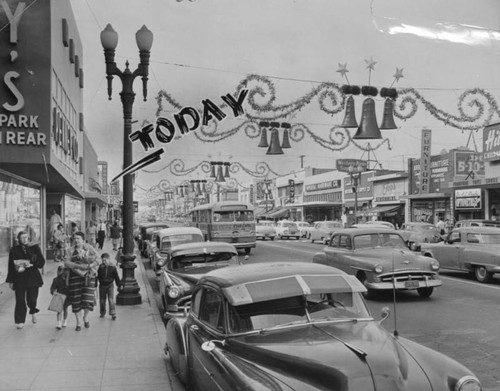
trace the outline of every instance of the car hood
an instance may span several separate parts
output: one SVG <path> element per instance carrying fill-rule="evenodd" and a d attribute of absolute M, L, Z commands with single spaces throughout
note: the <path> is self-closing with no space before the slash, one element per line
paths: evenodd
<path fill-rule="evenodd" d="M 370 260 L 375 263 L 378 263 L 382 265 L 390 265 L 391 271 L 394 262 L 394 270 L 416 269 L 423 270 L 430 270 L 430 263 L 435 260 L 431 258 L 423 256 L 408 249 L 403 248 L 377 247 L 375 248 L 370 248 L 357 250 L 352 254 L 352 258 L 358 258 L 366 262 L 366 260 Z"/>
<path fill-rule="evenodd" d="M 374 321 L 363 321 L 356 323 L 328 324 L 298 327 L 256 335 L 227 340 L 226 348 L 244 361 L 253 363 L 263 369 L 271 372 L 294 389 L 301 390 L 300 384 L 307 384 L 309 389 L 332 389 L 346 391 L 368 390 L 387 391 L 413 390 L 423 391 L 432 390 L 427 377 L 422 368 L 408 352 L 402 348 L 398 341 Z"/>

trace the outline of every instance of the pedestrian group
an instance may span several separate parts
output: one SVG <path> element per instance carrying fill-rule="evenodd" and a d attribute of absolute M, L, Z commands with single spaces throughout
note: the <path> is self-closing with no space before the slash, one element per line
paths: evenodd
<path fill-rule="evenodd" d="M 112 263 L 109 253 L 98 254 L 96 248 L 102 249 L 106 236 L 110 236 L 113 244 L 113 250 L 117 250 L 121 235 L 121 228 L 117 221 L 112 226 L 111 235 L 107 235 L 108 228 L 105 222 L 101 220 L 98 224 L 91 222 L 86 231 L 87 236 L 82 232 L 78 230 L 76 224 L 71 225 L 71 233 L 68 246 L 68 237 L 65 233 L 63 225 L 56 217 L 57 213 L 53 212 L 51 219 L 52 239 L 56 262 L 64 262 L 57 269 L 57 274 L 51 283 L 50 290 L 52 297 L 48 310 L 56 312 L 56 327 L 58 331 L 68 326 L 68 312 L 70 305 L 75 316 L 76 322 L 75 331 L 81 331 L 82 327 L 90 328 L 89 314 L 97 303 L 96 298 L 96 288 L 99 287 L 99 309 L 101 318 L 105 317 L 107 304 L 112 321 L 116 319 L 114 284 L 119 290 L 123 288 L 116 268 Z M 17 235 L 17 244 L 10 249 L 6 282 L 15 293 L 15 302 L 14 319 L 17 329 L 23 329 L 29 309 L 32 323 L 36 324 L 38 311 L 37 304 L 39 289 L 44 284 L 40 270 L 45 266 L 45 259 L 38 244 L 29 244 L 29 233 L 21 230 Z"/>

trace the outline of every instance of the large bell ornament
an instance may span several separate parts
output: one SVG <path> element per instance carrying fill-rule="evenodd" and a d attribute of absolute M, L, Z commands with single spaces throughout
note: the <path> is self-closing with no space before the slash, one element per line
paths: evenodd
<path fill-rule="evenodd" d="M 267 155 L 271 155 L 284 154 L 284 153 L 280 144 L 279 137 L 279 133 L 278 129 L 274 128 L 271 131 L 271 139 L 269 147 L 266 153 Z"/>
<path fill-rule="evenodd" d="M 352 95 L 347 98 L 345 113 L 344 119 L 341 125 L 341 127 L 348 128 L 357 128 L 358 124 L 356 120 L 355 109 L 355 102 L 353 97 Z"/>
<path fill-rule="evenodd" d="M 215 181 L 218 182 L 225 182 L 224 176 L 223 173 L 223 169 L 221 164 L 219 164 L 217 170 L 217 175 Z"/>
<path fill-rule="evenodd" d="M 210 176 L 211 178 L 215 178 L 216 177 L 215 166 L 215 162 L 210 162 L 211 167 L 211 171 Z"/>
<path fill-rule="evenodd" d="M 390 98 L 386 98 L 384 104 L 383 118 L 380 127 L 380 129 L 397 129 L 397 125 L 395 123 L 393 115 L 394 104 L 394 100 Z"/>
<path fill-rule="evenodd" d="M 267 147 L 265 148 L 269 147 L 268 141 L 267 138 L 267 129 L 265 128 L 261 128 L 261 137 L 260 141 L 258 145 L 258 147 L 263 147 L 261 148 Z"/>
<path fill-rule="evenodd" d="M 355 139 L 383 139 L 381 134 L 377 122 L 375 108 L 375 101 L 371 98 L 366 98 L 363 103 L 362 109 L 362 113 L 361 122 L 356 133 L 352 138 Z"/>
<path fill-rule="evenodd" d="M 230 164 L 229 162 L 225 162 L 224 164 L 225 168 L 224 174 L 224 178 L 229 178 L 230 176 L 229 167 L 230 169 Z"/>
<path fill-rule="evenodd" d="M 289 131 L 288 129 L 284 129 L 282 144 L 281 143 L 281 148 L 291 148 L 290 142 L 289 139 Z"/>
<path fill-rule="evenodd" d="M 199 182 L 196 182 L 196 188 L 195 195 L 197 196 L 201 196 L 202 194 L 200 184 Z"/>

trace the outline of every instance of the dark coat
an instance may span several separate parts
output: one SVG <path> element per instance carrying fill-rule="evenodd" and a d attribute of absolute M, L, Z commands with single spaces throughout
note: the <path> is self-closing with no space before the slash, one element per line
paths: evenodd
<path fill-rule="evenodd" d="M 97 274 L 97 279 L 100 286 L 108 286 L 114 282 L 115 282 L 118 287 L 121 283 L 118 272 L 116 267 L 112 265 L 107 265 L 101 264 L 98 269 Z"/>
<path fill-rule="evenodd" d="M 33 287 L 41 287 L 43 284 L 43 280 L 39 269 L 45 265 L 45 259 L 38 245 L 25 246 L 26 251 L 23 250 L 23 246 L 17 245 L 12 247 L 9 253 L 8 272 L 6 282 L 14 284 L 14 290 L 18 287 L 26 288 Z M 30 263 L 34 266 L 26 268 L 24 272 L 18 273 L 15 268 L 14 260 L 19 260 L 24 259 L 30 260 Z"/>

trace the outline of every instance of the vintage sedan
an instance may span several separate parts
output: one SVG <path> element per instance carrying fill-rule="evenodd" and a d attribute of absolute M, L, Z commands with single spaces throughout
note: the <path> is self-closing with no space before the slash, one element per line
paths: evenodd
<path fill-rule="evenodd" d="M 380 322 L 390 315 L 388 307 L 382 310 L 383 319 L 377 321 L 371 316 L 361 295 L 365 288 L 356 278 L 332 267 L 302 262 L 275 263 L 271 262 L 230 267 L 208 273 L 200 279 L 193 292 L 191 309 L 186 318 L 172 318 L 167 324 L 165 349 L 178 378 L 192 391 L 270 390 L 277 391 L 313 391 L 326 390 L 351 391 L 481 391 L 480 382 L 469 369 L 445 355 L 387 331 Z"/>
<path fill-rule="evenodd" d="M 151 239 L 152 234 L 156 231 L 164 228 L 168 228 L 171 224 L 156 222 L 149 222 L 140 225 L 138 229 L 138 233 L 136 238 L 137 246 L 142 257 L 148 257 L 148 243 Z"/>
<path fill-rule="evenodd" d="M 453 229 L 446 237 L 442 243 L 434 244 L 422 244 L 420 248 L 422 255 L 432 257 L 438 260 L 442 269 L 466 271 L 473 274 L 478 282 L 486 283 L 491 281 L 495 273 L 500 273 L 500 229 L 492 227 L 465 227 Z"/>
<path fill-rule="evenodd" d="M 165 228 L 154 232 L 148 246 L 148 255 L 152 269 L 156 274 L 160 274 L 161 267 L 165 264 L 165 260 L 174 246 L 187 243 L 197 243 L 204 242 L 204 236 L 201 230 L 195 227 L 173 227 L 169 228 Z"/>
<path fill-rule="evenodd" d="M 311 224 L 305 221 L 298 221 L 300 222 L 296 222 L 300 232 L 301 238 L 307 238 L 309 233 L 312 228 Z"/>
<path fill-rule="evenodd" d="M 275 226 L 276 232 L 277 237 L 281 239 L 285 238 L 287 239 L 294 238 L 298 240 L 299 239 L 301 234 L 297 225 L 295 222 L 286 220 L 282 220 L 277 222 Z"/>
<path fill-rule="evenodd" d="M 336 221 L 318 221 L 320 222 L 315 222 L 313 227 L 309 233 L 309 238 L 312 244 L 316 241 L 321 241 L 324 245 L 328 242 L 333 233 L 338 230 L 343 228 L 343 223 Z"/>
<path fill-rule="evenodd" d="M 397 231 L 374 226 L 373 228 L 349 228 L 336 231 L 332 237 L 327 247 L 313 256 L 313 262 L 332 266 L 357 277 L 368 290 L 364 293 L 365 298 L 373 298 L 378 291 L 385 291 L 395 289 L 399 291 L 408 290 L 416 290 L 420 296 L 426 298 L 431 296 L 435 287 L 441 286 L 442 282 L 438 275 L 439 263 L 435 259 L 423 256 L 410 250 Z"/>
<path fill-rule="evenodd" d="M 404 223 L 399 231 L 398 231 L 401 235 L 410 248 L 414 248 L 421 243 L 436 243 L 442 240 L 439 230 L 433 225 L 429 223 L 421 222 L 411 222 L 407 223 Z"/>
<path fill-rule="evenodd" d="M 266 221 L 262 220 L 257 223 L 255 228 L 256 232 L 256 239 L 266 240 L 267 239 L 274 240 L 276 236 L 276 231 L 274 227 L 274 223 L 271 221 Z"/>
<path fill-rule="evenodd" d="M 202 243 L 194 243 L 182 244 L 172 247 L 164 260 L 161 271 L 159 285 L 161 298 L 165 313 L 163 317 L 168 318 L 184 314 L 188 311 L 191 303 L 191 295 L 194 286 L 203 275 L 214 270 L 233 265 L 239 265 L 240 261 L 238 257 L 238 253 L 234 245 L 222 242 L 204 242 Z"/>

